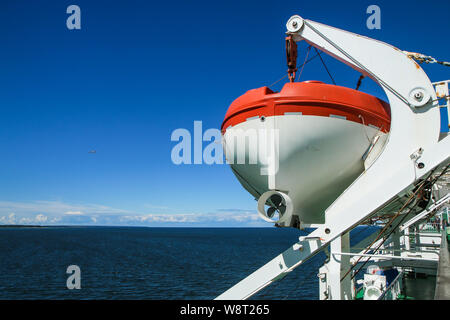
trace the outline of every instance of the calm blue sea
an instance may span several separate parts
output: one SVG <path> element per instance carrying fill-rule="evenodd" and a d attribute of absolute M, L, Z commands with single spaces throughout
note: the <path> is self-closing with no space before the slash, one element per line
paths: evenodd
<path fill-rule="evenodd" d="M 0 228 L 0 299 L 212 299 L 255 270 L 297 241 L 302 232 L 294 229 L 264 228 L 157 228 L 135 227 L 60 227 L 18 228 Z M 318 299 L 317 272 L 325 257 L 322 252 L 297 269 L 285 278 L 260 292 L 254 299 Z M 81 270 L 81 290 L 69 290 L 66 286 L 67 277 L 66 270 L 69 265 L 78 265 Z"/>

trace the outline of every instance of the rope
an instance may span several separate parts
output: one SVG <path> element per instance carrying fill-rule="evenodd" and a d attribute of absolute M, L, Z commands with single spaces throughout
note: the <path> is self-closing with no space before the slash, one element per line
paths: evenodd
<path fill-rule="evenodd" d="M 302 66 L 301 65 L 301 69 L 297 79 L 297 81 L 299 81 L 302 73 L 303 71 L 303 69 L 307 61 L 308 56 L 311 49 L 311 45 L 310 45 L 307 50 L 307 54 L 306 54 L 304 62 Z"/>
<path fill-rule="evenodd" d="M 307 64 L 319 56 L 317 53 L 316 55 L 311 58 L 305 62 L 304 61 L 303 66 Z M 288 76 L 289 75 L 286 75 L 276 81 L 267 87 L 270 87 L 274 85 L 282 80 Z"/>
<path fill-rule="evenodd" d="M 419 53 L 403 51 L 408 57 L 413 59 L 421 63 L 425 62 L 426 63 L 437 63 L 446 66 L 450 66 L 450 62 L 440 61 L 439 61 L 432 57 Z"/>
<path fill-rule="evenodd" d="M 318 54 L 317 54 L 311 58 L 305 62 L 304 62 L 302 67 L 307 64 L 313 60 L 318 57 Z M 270 87 L 274 85 L 282 80 L 288 76 L 289 75 L 284 75 L 284 76 L 276 81 L 267 87 Z"/>
<path fill-rule="evenodd" d="M 315 56 L 311 58 L 307 61 L 306 61 L 305 65 L 319 56 L 317 53 Z"/>
<path fill-rule="evenodd" d="M 316 49 L 318 48 L 315 48 L 316 51 L 319 56 L 320 59 L 332 81 L 335 86 L 336 84 L 336 83 L 333 78 L 326 65 L 324 61 L 321 56 L 320 52 Z"/>
<path fill-rule="evenodd" d="M 270 85 L 267 87 L 270 87 L 274 85 L 285 78 L 288 77 L 288 74 L 285 75 L 281 78 Z"/>

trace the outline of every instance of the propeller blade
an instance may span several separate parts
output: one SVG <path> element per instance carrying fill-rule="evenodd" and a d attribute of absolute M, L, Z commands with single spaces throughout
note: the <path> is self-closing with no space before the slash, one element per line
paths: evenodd
<path fill-rule="evenodd" d="M 274 207 L 270 207 L 267 211 L 267 216 L 270 218 L 272 218 L 274 215 L 276 211 L 276 208 Z"/>

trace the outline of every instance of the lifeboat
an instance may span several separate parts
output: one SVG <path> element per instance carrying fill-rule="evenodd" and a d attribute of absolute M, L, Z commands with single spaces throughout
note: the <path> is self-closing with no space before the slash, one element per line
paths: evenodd
<path fill-rule="evenodd" d="M 298 223 L 309 225 L 324 223 L 324 211 L 374 160 L 382 150 L 390 129 L 390 109 L 387 103 L 371 95 L 341 86 L 331 85 L 319 81 L 287 82 L 279 93 L 266 87 L 250 90 L 235 100 L 230 106 L 221 127 L 225 157 L 242 186 L 258 200 L 258 211 L 264 220 L 277 222 L 273 219 L 274 213 L 278 212 L 278 225 L 283 226 L 292 226 Z"/>

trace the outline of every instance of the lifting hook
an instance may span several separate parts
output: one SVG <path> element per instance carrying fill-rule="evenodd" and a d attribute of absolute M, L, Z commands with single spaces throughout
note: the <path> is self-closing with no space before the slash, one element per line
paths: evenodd
<path fill-rule="evenodd" d="M 292 36 L 293 35 L 290 35 L 285 38 L 286 40 L 286 51 L 288 70 L 288 75 L 290 82 L 294 82 L 297 70 L 297 45 Z"/>

